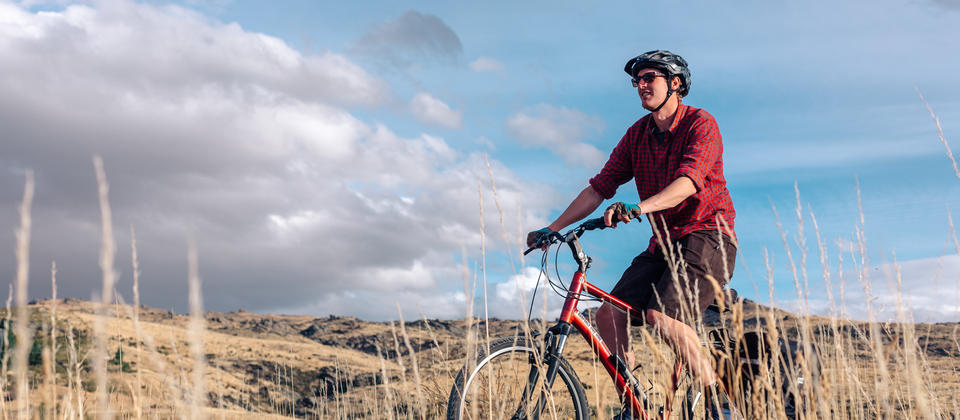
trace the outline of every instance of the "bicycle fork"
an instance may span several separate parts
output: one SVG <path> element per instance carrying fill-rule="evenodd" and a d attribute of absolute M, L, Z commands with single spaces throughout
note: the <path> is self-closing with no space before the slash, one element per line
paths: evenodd
<path fill-rule="evenodd" d="M 544 345 L 540 352 L 542 359 L 542 365 L 546 366 L 546 371 L 543 377 L 543 391 L 539 396 L 533 410 L 529 412 L 526 402 L 530 400 L 540 376 L 541 369 L 539 369 L 540 364 L 535 353 L 529 354 L 529 361 L 531 368 L 524 391 L 521 405 L 512 419 L 526 419 L 526 413 L 531 413 L 533 419 L 538 419 L 541 411 L 546 407 L 548 395 L 547 394 L 556 378 L 559 368 L 560 358 L 568 336 L 575 330 L 571 324 L 565 322 L 561 322 L 550 328 L 545 335 L 543 341 Z M 534 331 L 534 338 L 538 334 Z"/>

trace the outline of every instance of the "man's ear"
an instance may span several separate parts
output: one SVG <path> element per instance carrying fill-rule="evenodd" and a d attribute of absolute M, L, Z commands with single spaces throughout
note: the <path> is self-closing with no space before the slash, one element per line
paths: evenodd
<path fill-rule="evenodd" d="M 671 85 L 673 90 L 678 90 L 680 89 L 682 85 L 682 81 L 680 77 L 678 76 L 674 76 L 671 80 Z"/>

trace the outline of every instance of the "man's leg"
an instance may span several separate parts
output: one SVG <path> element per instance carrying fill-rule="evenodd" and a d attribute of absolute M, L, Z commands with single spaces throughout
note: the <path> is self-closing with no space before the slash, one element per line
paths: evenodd
<path fill-rule="evenodd" d="M 717 291 L 708 277 L 712 277 L 719 287 L 723 287 L 733 270 L 737 249 L 726 236 L 722 242 L 715 231 L 697 231 L 680 238 L 678 249 L 684 263 L 679 265 L 685 268 L 685 273 L 672 273 L 668 270 L 656 284 L 657 296 L 647 307 L 645 314 L 646 322 L 656 328 L 662 337 L 688 366 L 692 374 L 698 378 L 705 387 L 712 385 L 718 380 L 706 354 L 701 351 L 700 338 L 690 324 L 698 322 L 699 316 L 716 297 Z"/>
<path fill-rule="evenodd" d="M 597 312 L 596 319 L 599 334 L 603 340 L 614 354 L 618 355 L 625 361 L 628 368 L 634 367 L 634 353 L 629 349 L 629 318 L 628 314 L 608 303 L 604 303 Z"/>
<path fill-rule="evenodd" d="M 623 274 L 620 280 L 611 291 L 612 295 L 627 303 L 635 308 L 644 308 L 653 294 L 654 284 L 662 275 L 667 266 L 662 257 L 645 251 L 636 257 Z M 597 312 L 596 319 L 599 335 L 609 349 L 624 361 L 628 370 L 632 369 L 635 365 L 634 355 L 629 346 L 630 316 L 622 310 L 608 303 L 604 303 Z M 632 418 L 629 410 L 624 409 L 616 418 L 621 419 Z"/>
<path fill-rule="evenodd" d="M 659 281 L 667 267 L 663 257 L 647 251 L 645 251 L 633 259 L 631 264 L 624 272 L 621 278 L 609 293 L 637 309 L 645 307 L 653 295 L 655 282 Z M 629 347 L 629 334 L 630 318 L 627 313 L 609 303 L 604 303 L 597 312 L 596 321 L 600 336 L 612 352 L 618 355 L 625 361 L 629 370 L 635 366 L 634 356 Z"/>
<path fill-rule="evenodd" d="M 688 325 L 664 314 L 654 309 L 647 309 L 645 313 L 647 323 L 654 327 L 665 341 L 672 347 L 677 354 L 687 365 L 693 375 L 700 380 L 702 385 L 706 388 L 716 383 L 717 378 L 708 358 L 703 355 L 700 350 L 700 340 L 695 331 Z"/>

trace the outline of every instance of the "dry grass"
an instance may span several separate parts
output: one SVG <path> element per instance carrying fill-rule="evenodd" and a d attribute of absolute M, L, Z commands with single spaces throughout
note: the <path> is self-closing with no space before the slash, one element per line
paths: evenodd
<path fill-rule="evenodd" d="M 222 389 L 220 398 L 210 392 L 202 416 L 253 419 L 264 413 L 279 417 L 326 418 L 441 418 L 452 381 L 465 356 L 462 346 L 466 329 L 462 322 L 433 321 L 429 330 L 426 323 L 379 324 L 349 320 L 317 320 L 306 317 L 269 316 L 245 313 L 211 314 L 206 314 L 208 328 L 203 337 L 204 359 L 219 361 L 208 365 L 202 386 L 208 390 Z M 811 412 L 806 418 L 924 417 L 921 396 L 935 416 L 945 416 L 957 409 L 960 392 L 955 325 L 921 325 L 924 334 L 907 335 L 913 324 L 875 323 L 881 337 L 876 341 L 869 336 L 872 327 L 866 323 L 818 317 L 809 319 L 815 345 L 822 350 L 824 364 L 822 399 L 814 408 L 828 415 Z M 133 308 L 122 306 L 104 314 L 103 328 L 113 332 L 106 343 L 108 349 L 137 347 L 136 337 L 156 337 L 142 342 L 146 356 L 143 364 L 133 363 L 134 374 L 107 363 L 110 387 L 108 402 L 118 416 L 135 417 L 138 405 L 146 418 L 187 417 L 196 358 L 182 357 L 191 342 L 190 317 L 144 308 L 137 328 L 133 321 Z M 81 355 L 90 353 L 90 334 L 97 316 L 94 303 L 73 300 L 57 301 L 58 335 L 65 340 L 57 356 L 58 398 L 57 418 L 79 418 L 99 414 L 94 388 L 87 387 L 92 373 Z M 591 405 L 601 418 L 611 415 L 619 405 L 609 378 L 583 340 L 572 337 L 564 354 L 587 385 Z M 639 373 L 653 382 L 655 398 L 667 394 L 672 353 L 649 328 L 634 328 L 634 349 L 643 368 Z M 348 330 L 339 334 L 342 344 L 349 338 L 368 337 L 376 346 L 372 354 L 338 345 L 327 345 L 312 341 L 297 333 L 320 321 L 324 323 L 350 322 L 330 328 Z M 764 309 L 751 314 L 740 303 L 728 319 L 748 332 L 756 328 L 741 322 L 757 315 L 778 326 L 774 331 L 785 335 L 796 331 L 799 321 L 778 311 Z M 783 380 L 773 372 L 760 378 L 760 388 L 770 394 L 759 400 L 750 395 L 755 418 L 777 418 L 778 403 L 771 396 Z M 492 336 L 510 335 L 521 329 L 517 321 L 476 320 L 472 332 L 490 326 Z M 874 344 L 878 340 L 883 347 L 888 397 L 879 399 L 875 389 L 880 377 Z M 36 320 L 48 319 L 55 302 L 47 300 L 28 307 Z M 250 331 L 249 325 L 260 325 L 265 319 L 267 324 L 291 326 L 292 334 Z M 31 418 L 38 418 L 43 400 L 34 392 Z M 311 397 L 310 392 L 331 388 L 331 392 L 316 396 L 312 404 L 293 401 Z M 141 375 L 143 398 L 136 398 L 131 385 L 136 383 Z M 43 378 L 43 370 L 30 368 L 31 378 Z M 375 378 L 364 385 L 355 381 L 362 377 Z M 444 358 L 434 349 L 446 346 Z M 419 387 L 414 374 L 414 365 L 419 373 Z M 315 380 L 323 374 L 328 382 Z"/>

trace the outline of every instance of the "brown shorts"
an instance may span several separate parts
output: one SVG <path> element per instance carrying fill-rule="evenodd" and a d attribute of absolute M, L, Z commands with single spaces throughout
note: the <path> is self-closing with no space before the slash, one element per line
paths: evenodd
<path fill-rule="evenodd" d="M 716 231 L 696 231 L 680 238 L 673 246 L 674 255 L 682 256 L 682 263 L 676 258 L 680 264 L 675 280 L 662 250 L 658 248 L 656 252 L 645 251 L 635 258 L 610 293 L 642 312 L 646 309 L 653 309 L 673 318 L 691 324 L 715 299 L 715 291 L 710 281 L 706 279 L 706 275 L 711 275 L 721 286 L 725 285 L 733 271 L 737 251 L 736 247 L 727 235 L 723 233 L 722 244 L 726 253 L 721 251 L 721 242 Z M 696 316 L 691 312 L 696 309 Z"/>

